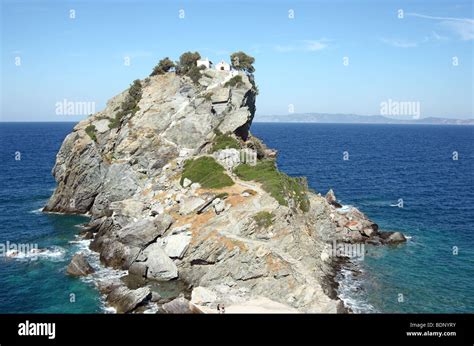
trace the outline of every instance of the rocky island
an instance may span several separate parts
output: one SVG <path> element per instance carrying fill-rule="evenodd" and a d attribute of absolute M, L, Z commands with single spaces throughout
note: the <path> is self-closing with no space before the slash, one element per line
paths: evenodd
<path fill-rule="evenodd" d="M 348 311 L 336 293 L 335 275 L 345 257 L 335 256 L 328 246 L 334 242 L 352 244 L 381 244 L 404 242 L 402 233 L 383 232 L 359 210 L 339 204 L 332 190 L 324 196 L 309 189 L 304 178 L 289 177 L 277 169 L 275 152 L 250 133 L 258 91 L 253 74 L 253 58 L 241 52 L 231 55 L 231 65 L 221 63 L 215 69 L 197 53 L 182 54 L 178 64 L 164 58 L 147 79 L 134 81 L 130 88 L 109 100 L 105 109 L 78 123 L 65 139 L 57 156 L 53 172 L 57 186 L 43 211 L 90 215 L 90 220 L 80 236 L 90 240 L 90 248 L 99 254 L 102 265 L 128 271 L 128 275 L 98 286 L 107 301 L 118 312 L 139 312 L 151 304 L 156 304 L 160 313 L 217 312 L 217 306 L 226 306 L 226 312 L 297 312 L 340 313 Z M 166 300 L 153 290 L 155 283 L 181 282 L 182 295 Z M 75 276 L 88 275 L 94 271 L 79 253 L 68 266 L 68 273 Z"/>

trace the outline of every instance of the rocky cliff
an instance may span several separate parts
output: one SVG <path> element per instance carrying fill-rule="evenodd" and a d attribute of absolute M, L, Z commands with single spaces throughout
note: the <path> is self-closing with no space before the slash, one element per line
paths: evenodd
<path fill-rule="evenodd" d="M 332 192 L 325 197 L 309 191 L 303 179 L 291 178 L 277 171 L 274 161 L 275 154 L 249 132 L 255 109 L 256 92 L 252 75 L 206 69 L 197 83 L 186 77 L 171 72 L 134 82 L 133 86 L 110 100 L 105 109 L 78 123 L 64 141 L 58 154 L 53 171 L 57 186 L 44 211 L 89 214 L 91 219 L 83 236 L 91 239 L 91 249 L 98 252 L 103 265 L 128 270 L 128 278 L 100 286 L 109 301 L 120 312 L 132 311 L 142 304 L 161 301 L 150 289 L 151 283 L 178 280 L 191 289 L 192 308 L 185 307 L 178 301 L 160 305 L 163 312 L 215 310 L 217 304 L 225 304 L 227 311 L 257 311 L 344 312 L 344 307 L 335 294 L 334 277 L 338 259 L 327 250 L 327 244 L 332 241 L 380 243 L 403 240 L 399 234 L 385 234 L 378 231 L 378 227 L 355 208 L 347 210 L 338 204 Z M 254 163 L 242 155 L 242 150 L 250 150 L 256 154 Z"/>

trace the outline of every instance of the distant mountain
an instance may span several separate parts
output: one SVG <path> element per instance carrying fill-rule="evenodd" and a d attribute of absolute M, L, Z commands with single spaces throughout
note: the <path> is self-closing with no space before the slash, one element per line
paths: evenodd
<path fill-rule="evenodd" d="M 311 113 L 294 113 L 296 114 L 280 115 L 257 115 L 254 122 L 293 122 L 316 123 L 343 123 L 366 124 L 435 124 L 458 125 L 474 125 L 474 119 L 456 119 L 444 118 L 428 117 L 420 119 L 398 119 L 377 115 L 364 116 L 353 114 L 333 114 Z"/>

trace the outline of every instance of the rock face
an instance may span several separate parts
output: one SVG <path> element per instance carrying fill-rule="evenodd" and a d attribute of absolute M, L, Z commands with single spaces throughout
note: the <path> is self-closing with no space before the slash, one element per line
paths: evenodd
<path fill-rule="evenodd" d="M 255 112 L 255 91 L 248 77 L 241 72 L 243 82 L 233 88 L 223 87 L 229 76 L 215 75 L 215 71 L 208 70 L 212 84 L 207 87 L 193 85 L 188 77 L 180 77 L 172 73 L 151 77 L 142 82 L 142 96 L 138 104 L 139 110 L 134 114 L 128 114 L 123 117 L 118 127 L 108 128 L 116 115 L 127 95 L 127 90 L 112 99 L 107 103 L 106 109 L 77 124 L 72 133 L 66 137 L 57 156 L 53 173 L 58 185 L 44 210 L 71 213 L 84 213 L 93 211 L 97 214 L 106 213 L 107 206 L 112 202 L 127 199 L 145 188 L 147 177 L 159 175 L 164 166 L 172 159 L 177 157 L 182 149 L 190 153 L 199 153 L 217 129 L 223 133 L 237 131 L 244 136 L 248 136 L 248 131 Z M 206 98 L 206 94 L 219 95 L 219 102 L 225 106 L 225 110 L 219 115 L 214 114 L 212 101 Z M 95 141 L 86 134 L 85 130 L 90 124 L 105 132 L 97 131 Z"/>
<path fill-rule="evenodd" d="M 132 311 L 152 298 L 147 283 L 154 281 L 169 281 L 179 278 L 194 288 L 192 300 L 213 309 L 219 304 L 238 307 L 259 306 L 258 311 L 342 312 L 341 301 L 337 298 L 331 281 L 335 274 L 334 259 L 324 249 L 330 241 L 392 243 L 402 240 L 399 234 L 386 235 L 378 230 L 378 226 L 355 208 L 342 207 L 331 191 L 326 198 L 307 192 L 308 210 L 304 212 L 293 205 L 280 203 L 254 181 L 241 181 L 231 170 L 239 161 L 238 150 L 232 148 L 212 154 L 213 142 L 220 132 L 233 137 L 255 152 L 259 160 L 275 158 L 276 153 L 250 134 L 249 130 L 255 111 L 255 89 L 252 76 L 239 72 L 242 82 L 232 86 L 226 84 L 235 74 L 205 69 L 197 85 L 189 79 L 172 72 L 142 80 L 141 96 L 134 111 L 121 112 L 128 90 L 111 99 L 104 110 L 78 123 L 65 139 L 57 156 L 53 172 L 58 185 L 46 206 L 45 211 L 69 213 L 88 213 L 92 216 L 87 229 L 91 249 L 99 253 L 103 265 L 126 270 L 141 283 L 139 289 L 131 289 L 119 283 L 103 284 L 109 303 L 123 313 Z M 203 156 L 214 157 L 233 180 L 234 185 L 216 189 L 203 188 L 204 184 L 181 178 L 186 160 Z M 196 306 L 183 298 L 162 305 L 162 311 L 169 313 L 199 312 Z M 67 271 L 81 274 L 91 271 L 80 256 L 75 256 Z M 259 225 L 254 217 L 261 212 L 272 216 L 267 224 Z M 85 130 L 91 125 L 95 126 L 95 136 L 90 136 Z"/>
<path fill-rule="evenodd" d="M 112 290 L 107 297 L 109 304 L 116 308 L 118 313 L 127 313 L 131 311 L 147 299 L 151 298 L 151 293 L 149 287 L 142 287 L 135 290 L 131 290 L 123 286 L 121 286 Z"/>
<path fill-rule="evenodd" d="M 160 241 L 160 245 L 168 256 L 171 258 L 177 258 L 181 259 L 184 255 L 191 241 L 192 236 L 187 234 L 179 233 L 181 234 L 170 235 L 164 238 Z"/>
<path fill-rule="evenodd" d="M 159 243 L 153 243 L 143 250 L 137 258 L 135 262 L 142 263 L 146 268 L 146 272 L 145 277 L 152 279 L 159 280 L 169 280 L 174 279 L 178 277 L 178 273 L 176 265 L 174 263 L 165 252 Z"/>
<path fill-rule="evenodd" d="M 328 203 L 336 207 L 337 208 L 341 208 L 342 206 L 338 203 L 335 195 L 332 189 L 330 189 L 327 193 L 325 197 Z"/>
<path fill-rule="evenodd" d="M 161 215 L 151 219 L 142 219 L 132 223 L 117 231 L 116 235 L 117 235 L 119 241 L 128 245 L 142 247 L 155 241 L 158 237 L 163 235 L 166 230 L 171 226 L 173 219 L 168 215 Z"/>
<path fill-rule="evenodd" d="M 186 299 L 182 297 L 175 299 L 168 303 L 164 304 L 163 304 L 162 308 L 165 313 L 178 314 L 191 314 L 202 313 L 202 311 L 197 307 Z"/>
<path fill-rule="evenodd" d="M 84 256 L 84 255 L 79 253 L 74 255 L 70 263 L 67 268 L 67 272 L 69 275 L 76 276 L 84 276 L 95 272 L 95 271 L 92 266 L 88 263 Z"/>
<path fill-rule="evenodd" d="M 213 292 L 209 290 L 204 287 L 197 287 L 193 289 L 192 294 L 191 302 L 195 304 L 202 305 L 208 305 L 214 303 L 217 299 L 217 295 Z"/>

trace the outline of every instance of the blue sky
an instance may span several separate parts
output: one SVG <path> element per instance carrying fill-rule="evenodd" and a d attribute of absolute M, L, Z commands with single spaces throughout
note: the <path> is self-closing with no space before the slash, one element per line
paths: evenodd
<path fill-rule="evenodd" d="M 330 113 L 380 114 L 380 103 L 389 100 L 419 102 L 422 116 L 457 117 L 473 117 L 473 49 L 474 37 L 473 6 L 470 0 L 401 1 L 365 0 L 341 1 L 336 0 L 312 1 L 139 1 L 25 1 L 1 0 L 1 87 L 2 121 L 76 121 L 86 115 L 56 115 L 55 104 L 64 100 L 80 102 L 95 102 L 97 111 L 102 109 L 109 98 L 123 90 L 136 78 L 145 78 L 160 58 L 168 56 L 176 60 L 183 51 L 195 50 L 214 61 L 227 58 L 231 52 L 242 50 L 255 57 L 256 78 L 260 93 L 257 99 L 257 114 L 287 114 L 291 104 L 295 113 L 317 112 Z M 398 9 L 403 9 L 403 19 L 398 18 Z M 130 66 L 124 65 L 125 57 L 130 57 Z M 70 10 L 75 10 L 75 19 L 70 19 Z M 21 66 L 16 66 L 17 58 L 21 59 Z M 180 10 L 184 10 L 184 18 L 180 18 Z M 344 57 L 348 58 L 348 65 L 344 66 Z M 453 66 L 454 56 L 459 64 Z"/>

